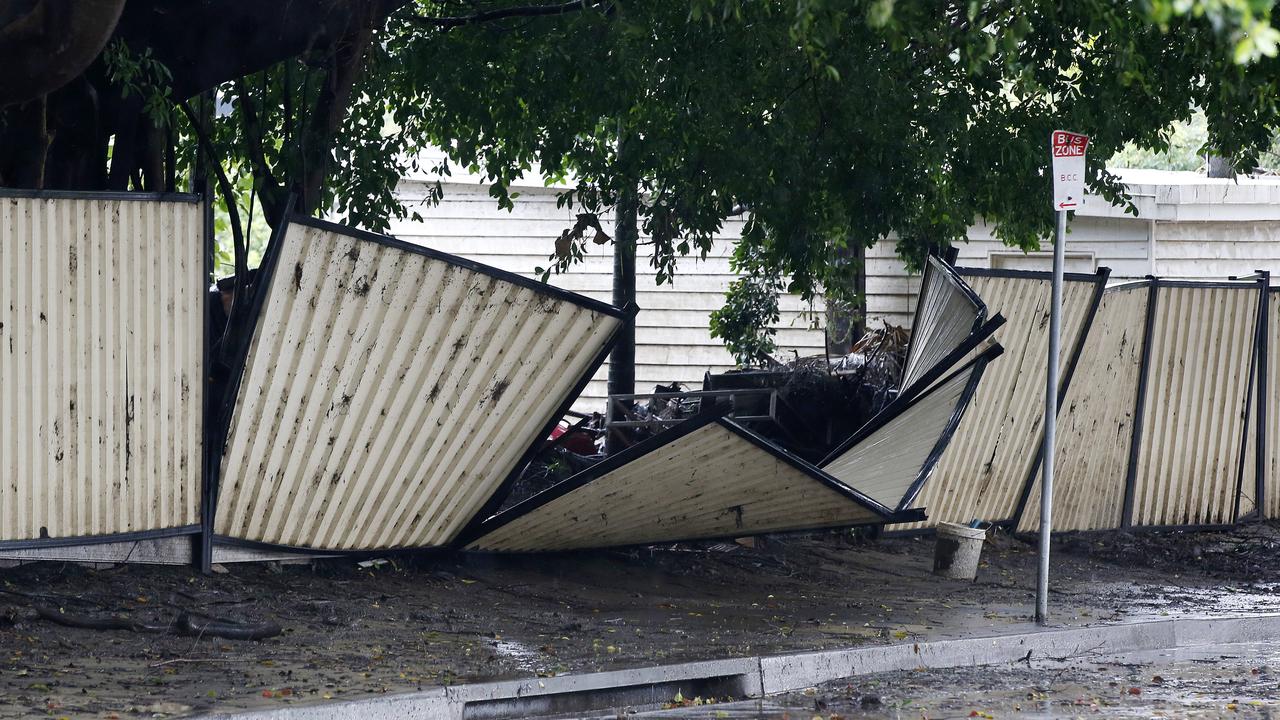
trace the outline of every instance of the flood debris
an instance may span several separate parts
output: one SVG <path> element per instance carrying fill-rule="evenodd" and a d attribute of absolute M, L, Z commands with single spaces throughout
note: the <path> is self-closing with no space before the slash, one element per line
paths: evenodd
<path fill-rule="evenodd" d="M 122 630 L 136 633 L 171 634 L 192 637 L 213 637 L 235 640 L 262 640 L 280 635 L 284 629 L 273 621 L 247 622 L 214 617 L 188 611 L 181 611 L 174 617 L 163 622 L 147 621 L 137 616 L 114 613 L 103 613 L 93 614 L 69 612 L 64 609 L 36 603 L 34 609 L 37 616 L 49 622 L 73 628 L 96 630 Z"/>
<path fill-rule="evenodd" d="M 924 520 L 924 512 L 911 506 L 965 411 L 986 368 L 1003 350 L 988 338 L 1001 321 L 985 322 L 985 307 L 955 272 L 940 264 L 936 276 L 955 292 L 927 294 L 936 299 L 934 331 L 911 348 L 902 330 L 888 325 L 869 335 L 846 357 L 797 360 L 789 366 L 708 376 L 704 391 L 681 391 L 678 386 L 647 396 L 611 396 L 605 426 L 611 437 L 633 443 L 622 451 L 473 525 L 459 540 L 461 547 L 492 552 L 537 552 L 650 544 Z M 904 388 L 903 369 L 914 356 L 917 370 L 914 382 Z M 946 375 L 983 342 L 988 344 L 960 368 Z"/>
<path fill-rule="evenodd" d="M 882 327 L 871 329 L 843 356 L 816 355 L 777 363 L 768 368 L 740 369 L 707 376 L 704 386 L 712 390 L 768 389 L 777 392 L 776 412 L 766 420 L 746 421 L 747 425 L 758 433 L 790 451 L 812 462 L 820 460 L 882 410 L 897 396 L 907 352 L 909 334 L 906 329 L 883 322 Z M 760 411 L 759 400 L 753 410 Z"/>

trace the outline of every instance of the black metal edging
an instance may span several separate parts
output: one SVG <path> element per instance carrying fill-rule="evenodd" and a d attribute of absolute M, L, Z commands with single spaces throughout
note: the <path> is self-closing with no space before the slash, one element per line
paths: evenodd
<path fill-rule="evenodd" d="M 985 268 L 962 266 L 958 266 L 954 270 L 962 276 L 983 277 L 1012 278 L 1051 280 L 1053 274 L 1049 271 L 1041 271 Z M 1097 273 L 1086 273 L 1070 272 L 1063 275 L 1064 281 L 1081 282 L 1087 282 L 1094 281 L 1097 277 Z"/>
<path fill-rule="evenodd" d="M 0 551 L 36 549 L 96 545 L 125 542 L 131 542 L 197 535 L 202 532 L 202 526 L 197 524 L 176 527 L 101 535 L 46 538 L 0 541 Z"/>
<path fill-rule="evenodd" d="M 1129 456 L 1126 470 L 1124 498 L 1121 517 L 1121 528 L 1131 528 L 1136 490 L 1136 473 L 1141 450 L 1147 388 L 1150 372 L 1152 345 L 1158 300 L 1158 280 L 1153 276 L 1148 276 L 1147 282 L 1149 287 L 1143 335 L 1143 345 L 1133 413 L 1133 425 L 1130 439 Z"/>
<path fill-rule="evenodd" d="M 622 309 L 622 320 L 610 335 L 551 418 L 540 431 L 497 488 L 449 545 L 460 548 L 471 540 L 467 539 L 472 533 L 478 532 L 486 519 L 495 514 L 522 475 L 525 469 L 545 444 L 550 434 L 559 422 L 568 412 L 597 371 L 605 362 L 617 344 L 626 325 L 633 320 L 640 308 L 633 303 Z"/>
<path fill-rule="evenodd" d="M 919 471 L 916 478 L 908 488 L 895 510 L 899 513 L 906 512 L 920 492 L 952 440 L 976 391 L 989 363 L 1004 352 L 1002 346 L 996 344 L 974 360 L 969 366 L 971 375 L 940 436 Z"/>
<path fill-rule="evenodd" d="M 1241 521 L 1241 505 L 1249 437 L 1249 419 L 1253 418 L 1255 425 L 1255 464 L 1254 511 L 1243 517 L 1253 516 L 1261 509 L 1261 482 L 1263 469 L 1262 456 L 1264 444 L 1261 430 L 1265 425 L 1263 397 L 1259 394 L 1255 408 L 1255 392 L 1265 385 L 1265 347 L 1261 344 L 1265 333 L 1265 317 L 1268 300 L 1269 274 L 1264 271 L 1258 273 L 1259 277 L 1257 281 L 1260 297 L 1258 306 L 1255 312 L 1255 325 L 1245 395 L 1245 400 L 1234 500 L 1232 507 L 1232 524 Z"/>
<path fill-rule="evenodd" d="M 1085 321 L 1081 328 L 1077 344 L 1068 360 L 1058 393 L 1055 414 L 1060 413 L 1069 392 L 1070 386 L 1086 343 L 1091 332 L 1103 296 L 1106 292 L 1111 270 L 1106 266 L 1098 268 L 1096 275 L 1096 288 Z M 1015 527 L 1020 523 L 1030 497 L 1032 488 L 1043 460 L 1043 429 L 1042 441 L 1037 448 L 1013 516 L 1003 523 Z"/>
<path fill-rule="evenodd" d="M 198 571 L 204 574 L 212 573 L 213 516 L 216 496 L 214 490 L 219 469 L 212 462 L 221 454 L 216 448 L 215 428 L 210 421 L 211 410 L 216 399 L 211 396 L 212 318 L 208 292 L 215 270 L 216 243 L 212 194 L 208 193 L 208 181 L 203 179 L 202 193 L 204 200 L 202 204 L 203 266 L 200 300 L 203 321 L 202 354 L 202 365 L 200 373 L 202 403 L 201 424 L 202 452 L 200 522 L 201 532 L 193 543 L 192 562 Z"/>
<path fill-rule="evenodd" d="M 966 357 L 1005 324 L 1006 320 L 999 312 L 975 329 L 962 343 L 941 359 L 915 382 L 908 387 L 900 389 L 894 401 L 909 400 L 927 390 L 940 378 Z"/>
<path fill-rule="evenodd" d="M 262 311 L 269 288 L 274 276 L 284 238 L 290 224 L 290 212 L 297 198 L 291 193 L 287 200 L 283 219 L 273 232 L 261 262 L 253 290 L 253 295 L 248 315 L 251 327 L 235 359 L 223 397 L 212 399 L 221 404 L 208 435 L 213 445 L 210 460 L 207 499 L 207 512 L 201 515 L 208 529 L 208 556 L 211 563 L 217 501 L 220 494 L 221 466 L 239 391 L 250 353 L 261 322 Z"/>
<path fill-rule="evenodd" d="M 0 198 L 29 199 L 50 199 L 137 201 L 160 201 L 194 203 L 201 201 L 200 193 L 104 191 L 40 190 L 9 188 L 0 188 Z"/>
<path fill-rule="evenodd" d="M 1257 403 L 1255 427 L 1255 512 L 1260 517 L 1266 517 L 1265 505 L 1267 462 L 1267 423 L 1269 407 L 1268 386 L 1269 364 L 1269 346 L 1268 339 L 1269 325 L 1270 271 L 1259 270 L 1260 301 L 1257 324 L 1255 354 L 1258 373 L 1256 385 Z"/>
<path fill-rule="evenodd" d="M 1270 349 L 1270 295 L 1275 291 L 1270 286 L 1270 271 L 1262 271 L 1263 297 L 1258 341 L 1261 372 L 1257 383 L 1258 403 L 1257 451 L 1256 496 L 1255 506 L 1261 518 L 1266 518 L 1267 477 L 1269 465 L 1269 450 L 1267 446 L 1268 415 L 1271 409 L 1269 393 Z"/>
<path fill-rule="evenodd" d="M 238 538 L 219 534 L 214 534 L 214 545 L 225 547 L 232 547 L 248 550 L 303 555 L 313 557 L 338 557 L 350 559 L 364 557 L 385 557 L 398 554 L 409 553 L 422 557 L 431 554 L 443 554 L 452 551 L 446 547 L 396 547 L 353 549 L 328 549 L 307 547 Z"/>
<path fill-rule="evenodd" d="M 625 310 L 602 301 L 466 258 L 401 240 L 393 237 L 314 218 L 294 215 L 288 218 L 288 222 L 312 227 L 376 243 L 385 246 L 449 263 L 487 276 L 539 292 L 549 294 L 557 298 L 616 318 L 625 319 Z"/>

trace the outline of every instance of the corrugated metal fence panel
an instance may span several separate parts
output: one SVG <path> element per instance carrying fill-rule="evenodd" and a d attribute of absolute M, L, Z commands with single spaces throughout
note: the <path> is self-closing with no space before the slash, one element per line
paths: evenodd
<path fill-rule="evenodd" d="M 1160 285 L 1157 290 L 1150 360 L 1134 482 L 1132 525 L 1139 526 L 1217 525 L 1234 522 L 1239 473 L 1246 422 L 1245 415 L 1251 357 L 1254 349 L 1259 294 L 1258 285 L 1185 287 Z M 1253 459 L 1245 458 L 1245 468 L 1253 467 Z"/>
<path fill-rule="evenodd" d="M 573 477 L 564 483 L 578 486 L 549 500 L 531 497 L 532 510 L 512 507 L 513 519 L 477 539 L 469 548 L 492 551 L 547 551 L 632 545 L 880 522 L 883 518 L 797 468 L 794 464 L 752 442 L 722 422 L 711 422 L 578 485 Z"/>
<path fill-rule="evenodd" d="M 917 484 L 925 481 L 933 469 L 931 463 L 937 450 L 944 447 L 960 420 L 986 366 L 984 360 L 960 371 L 936 385 L 887 422 L 846 450 L 822 463 L 822 470 L 884 505 L 897 509 Z"/>
<path fill-rule="evenodd" d="M 1150 287 L 1145 285 L 1111 288 L 1104 293 L 1082 350 L 1074 379 L 1063 401 L 1058 418 L 1055 464 L 1053 529 L 1063 531 L 1120 528 L 1133 429 L 1134 410 L 1143 354 L 1143 339 Z M 1039 521 L 1041 471 L 1037 465 L 1033 485 L 1017 528 L 1024 532 L 1037 532 Z"/>
<path fill-rule="evenodd" d="M 930 518 L 926 522 L 892 526 L 896 530 L 915 530 L 945 522 L 968 522 L 974 519 L 996 522 L 1013 521 L 1041 441 L 1050 295 L 1050 281 L 1042 275 L 981 273 L 958 267 L 959 272 L 987 306 L 988 314 L 1002 313 L 1008 320 L 993 336 L 1006 352 L 991 364 L 965 416 L 930 479 L 912 506 L 926 509 Z M 1064 282 L 1060 355 L 1061 368 L 1067 368 L 1078 347 L 1091 313 L 1099 282 L 1091 276 L 1071 276 Z"/>
<path fill-rule="evenodd" d="M 949 354 L 956 351 L 986 315 L 986 309 L 961 278 L 936 257 L 929 257 L 921 293 L 912 325 L 912 332 L 900 388 L 909 388 L 928 371 L 936 366 Z"/>
<path fill-rule="evenodd" d="M 202 209 L 198 202 L 150 199 L 91 198 L 0 197 L 0 406 L 4 427 L 0 439 L 0 541 L 96 536 L 184 527 L 197 523 L 202 467 L 203 312 Z"/>
<path fill-rule="evenodd" d="M 268 543 L 322 549 L 354 549 L 443 545 L 451 541 L 499 487 L 609 341 L 622 320 L 567 296 L 525 286 L 465 265 L 325 227 L 294 223 L 287 228 L 244 371 L 222 468 L 216 525 L 218 534 Z"/>

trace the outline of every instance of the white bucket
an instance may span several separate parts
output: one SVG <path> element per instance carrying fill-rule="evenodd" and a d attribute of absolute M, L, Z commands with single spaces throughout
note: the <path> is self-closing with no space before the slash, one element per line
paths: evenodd
<path fill-rule="evenodd" d="M 938 525 L 935 546 L 933 573 L 948 578 L 970 580 L 976 579 L 981 551 L 987 531 L 958 524 L 945 522 Z"/>

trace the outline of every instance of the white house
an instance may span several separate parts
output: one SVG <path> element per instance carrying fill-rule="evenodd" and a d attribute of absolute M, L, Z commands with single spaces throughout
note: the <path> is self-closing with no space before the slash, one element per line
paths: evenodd
<path fill-rule="evenodd" d="M 1102 265 L 1111 268 L 1113 281 L 1153 275 L 1190 279 L 1246 275 L 1259 268 L 1280 272 L 1280 178 L 1210 179 L 1192 172 L 1118 170 L 1140 214 L 1136 218 L 1098 198 L 1088 198 L 1070 225 L 1067 248 L 1067 270 L 1091 272 Z M 531 181 L 520 188 L 514 211 L 500 210 L 479 179 L 456 175 L 444 185 L 444 200 L 436 207 L 420 204 L 433 177 L 406 177 L 400 185 L 400 198 L 423 216 L 423 222 L 399 222 L 391 230 L 398 237 L 524 274 L 548 264 L 556 236 L 573 222 L 573 211 L 555 206 L 556 189 Z M 697 387 L 706 371 L 721 371 L 734 366 L 730 356 L 708 330 L 708 314 L 722 304 L 723 294 L 734 277 L 728 261 L 742 221 L 731 221 L 724 226 L 724 240 L 706 260 L 682 260 L 674 283 L 658 287 L 643 258 L 639 262 L 636 373 L 638 391 L 676 380 Z M 894 254 L 892 240 L 885 240 L 867 251 L 867 305 L 870 325 L 883 321 L 909 327 L 919 282 Z M 778 342 L 781 356 L 821 354 L 824 344 L 821 302 L 811 306 L 794 296 L 782 298 Z M 1001 244 L 983 224 L 972 227 L 968 243 L 960 246 L 958 264 L 988 268 L 1049 269 L 1050 252 L 1025 253 Z M 611 296 L 611 246 L 591 247 L 596 253 L 564 275 L 552 275 L 550 283 L 608 301 Z M 605 391 L 603 370 L 587 389 L 578 409 L 600 409 Z"/>

